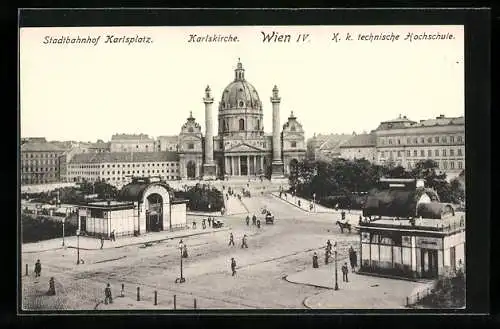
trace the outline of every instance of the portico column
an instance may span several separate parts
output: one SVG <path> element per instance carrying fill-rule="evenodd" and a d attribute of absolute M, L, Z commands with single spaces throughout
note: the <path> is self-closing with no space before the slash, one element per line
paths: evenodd
<path fill-rule="evenodd" d="M 234 176 L 235 174 L 235 160 L 233 156 L 230 157 L 231 167 L 231 175 Z"/>
<path fill-rule="evenodd" d="M 224 175 L 228 174 L 230 173 L 229 168 L 230 170 L 229 166 L 229 162 L 228 159 L 229 161 L 228 157 L 224 157 L 224 162 L 225 160 L 224 167 Z"/>
<path fill-rule="evenodd" d="M 257 156 L 255 154 L 253 157 L 254 162 L 253 160 L 254 164 L 253 169 L 253 175 L 256 175 L 257 171 L 256 166 L 257 162 L 256 160 Z"/>
<path fill-rule="evenodd" d="M 251 175 L 250 174 L 250 157 L 248 154 L 246 158 L 247 160 L 247 176 Z"/>
<path fill-rule="evenodd" d="M 237 161 L 238 165 L 237 163 L 238 171 L 238 176 L 241 176 L 241 156 L 237 156 Z"/>
<path fill-rule="evenodd" d="M 260 168 L 262 171 L 264 175 L 264 163 L 263 159 L 264 161 L 264 156 L 260 156 Z"/>

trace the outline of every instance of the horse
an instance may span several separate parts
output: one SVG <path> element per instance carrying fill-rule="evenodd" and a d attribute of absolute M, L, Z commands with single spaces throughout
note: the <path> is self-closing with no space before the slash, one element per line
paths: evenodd
<path fill-rule="evenodd" d="M 346 222 L 345 223 L 338 220 L 337 219 L 336 223 L 339 227 L 341 231 L 342 234 L 345 228 L 346 229 L 351 233 L 351 228 L 352 228 L 351 224 L 350 224 Z"/>

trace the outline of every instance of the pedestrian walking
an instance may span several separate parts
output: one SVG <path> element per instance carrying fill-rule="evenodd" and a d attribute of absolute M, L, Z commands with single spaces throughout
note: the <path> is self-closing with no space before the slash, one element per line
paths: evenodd
<path fill-rule="evenodd" d="M 252 219 L 252 225 L 256 225 L 257 218 L 255 214 L 253 214 Z"/>
<path fill-rule="evenodd" d="M 343 278 L 343 282 L 348 282 L 348 268 L 347 263 L 346 261 L 342 267 Z"/>
<path fill-rule="evenodd" d="M 184 243 L 183 248 L 182 257 L 184 258 L 188 258 L 188 256 L 187 245 L 185 244 Z"/>
<path fill-rule="evenodd" d="M 246 223 L 248 227 L 249 225 L 250 218 L 248 214 L 246 217 Z"/>
<path fill-rule="evenodd" d="M 287 193 L 284 193 L 285 198 L 287 201 Z"/>
<path fill-rule="evenodd" d="M 298 200 L 298 206 L 301 207 L 301 202 L 302 201 Z"/>
<path fill-rule="evenodd" d="M 261 225 L 261 224 L 260 220 L 257 220 L 257 228 L 260 229 Z"/>
<path fill-rule="evenodd" d="M 319 266 L 318 261 L 318 257 L 316 252 L 314 252 L 313 257 L 313 268 L 318 268 Z"/>
<path fill-rule="evenodd" d="M 196 229 L 196 221 L 193 221 L 192 224 L 193 229 Z"/>
<path fill-rule="evenodd" d="M 328 238 L 326 245 L 327 249 L 331 252 L 332 249 L 332 245 L 329 239 Z"/>
<path fill-rule="evenodd" d="M 341 214 L 341 219 L 344 220 L 346 219 L 346 215 L 345 211 L 342 211 Z"/>
<path fill-rule="evenodd" d="M 335 211 L 338 211 L 339 209 L 339 205 L 337 202 L 335 205 Z"/>
<path fill-rule="evenodd" d="M 245 234 L 242 239 L 241 249 L 242 248 L 248 248 L 247 241 L 247 235 Z"/>
<path fill-rule="evenodd" d="M 211 227 L 211 219 L 212 218 L 208 217 L 208 226 Z"/>
<path fill-rule="evenodd" d="M 104 299 L 105 304 L 112 303 L 112 295 L 111 291 L 110 284 L 108 283 L 105 289 L 105 301 Z"/>
<path fill-rule="evenodd" d="M 235 246 L 233 233 L 231 231 L 230 235 L 229 242 L 228 246 L 231 246 L 229 245 Z"/>
<path fill-rule="evenodd" d="M 233 277 L 236 273 L 236 262 L 234 258 L 231 258 L 231 267 L 232 275 Z"/>
<path fill-rule="evenodd" d="M 327 265 L 329 263 L 329 259 L 331 255 L 330 252 L 330 251 L 327 246 L 325 249 L 325 264 Z"/>
<path fill-rule="evenodd" d="M 113 229 L 110 235 L 111 241 L 115 242 L 116 241 L 115 236 L 115 230 Z"/>
<path fill-rule="evenodd" d="M 41 268 L 42 270 L 40 260 L 38 259 L 35 264 L 34 270 L 35 274 L 35 277 L 40 277 L 41 273 Z"/>
<path fill-rule="evenodd" d="M 100 249 L 103 249 L 104 241 L 104 237 L 101 233 L 100 238 L 100 243 L 101 241 Z"/>
<path fill-rule="evenodd" d="M 56 294 L 55 289 L 55 284 L 54 277 L 51 277 L 49 281 L 49 289 L 47 293 L 49 295 L 54 295 Z"/>
<path fill-rule="evenodd" d="M 357 257 L 356 252 L 351 245 L 349 248 L 349 258 L 351 267 L 351 271 L 354 272 L 355 272 L 355 268 L 357 267 Z"/>
<path fill-rule="evenodd" d="M 124 297 L 124 284 L 122 284 L 121 287 L 120 297 Z"/>
<path fill-rule="evenodd" d="M 206 229 L 206 219 L 203 219 L 202 222 L 202 228 L 205 229 Z"/>

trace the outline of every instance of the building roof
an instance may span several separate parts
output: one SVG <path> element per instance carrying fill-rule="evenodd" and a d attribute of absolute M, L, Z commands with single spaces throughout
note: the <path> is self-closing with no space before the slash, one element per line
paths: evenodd
<path fill-rule="evenodd" d="M 401 117 L 391 120 L 381 122 L 377 130 L 393 129 L 408 128 L 420 127 L 435 126 L 458 125 L 464 125 L 465 121 L 463 116 L 459 117 L 446 117 L 443 115 L 436 117 L 437 118 L 421 120 L 417 122 L 410 120 L 405 116 Z"/>
<path fill-rule="evenodd" d="M 21 145 L 21 152 L 63 152 L 66 150 L 64 149 L 51 143 L 29 142 L 28 142 Z"/>
<path fill-rule="evenodd" d="M 261 109 L 261 102 L 258 93 L 254 86 L 245 79 L 244 74 L 244 70 L 241 62 L 238 62 L 235 71 L 235 79 L 227 85 L 223 92 L 220 103 L 219 112 L 223 113 L 226 109 L 242 107 L 239 102 L 243 101 L 243 107 L 248 109 L 258 110 Z"/>
<path fill-rule="evenodd" d="M 147 135 L 148 134 L 144 134 L 140 133 L 142 134 L 116 134 L 112 135 L 111 139 L 112 141 L 117 140 L 154 140 Z"/>
<path fill-rule="evenodd" d="M 425 188 L 418 188 L 414 190 L 386 189 L 380 189 L 376 188 L 369 191 L 363 210 L 363 216 L 382 216 L 406 218 L 412 218 L 417 217 L 417 205 L 422 196 L 425 194 L 430 198 L 431 202 L 439 202 L 439 197 L 434 190 Z M 435 208 L 430 207 L 430 211 Z"/>
<path fill-rule="evenodd" d="M 100 149 L 109 149 L 110 147 L 111 142 L 99 142 L 95 143 L 92 143 L 88 144 L 87 148 Z"/>
<path fill-rule="evenodd" d="M 158 140 L 166 141 L 177 142 L 179 137 L 180 136 L 175 135 L 171 135 L 169 136 L 158 136 L 157 139 Z"/>
<path fill-rule="evenodd" d="M 322 150 L 329 150 L 331 154 L 332 153 L 340 153 L 340 146 L 342 145 L 349 140 L 352 136 L 353 135 L 345 134 L 330 134 L 332 135 L 328 135 L 326 139 L 320 144 L 319 145 L 319 149 Z"/>
<path fill-rule="evenodd" d="M 376 136 L 373 134 L 360 134 L 358 135 L 354 135 L 348 140 L 339 146 L 341 148 L 345 148 L 364 147 L 375 147 L 376 145 Z"/>
<path fill-rule="evenodd" d="M 121 152 L 99 153 L 87 153 L 75 154 L 69 163 L 101 163 L 132 162 L 162 162 L 166 161 L 173 162 L 178 161 L 178 154 L 175 152 L 166 151 L 164 152 Z"/>
<path fill-rule="evenodd" d="M 122 187 L 118 193 L 117 200 L 122 201 L 130 201 L 137 202 L 142 201 L 143 195 L 145 190 L 150 186 L 154 185 L 163 187 L 169 192 L 170 200 L 174 199 L 173 191 L 171 192 L 167 184 L 163 182 L 157 182 L 151 183 L 147 181 L 134 181 Z"/>

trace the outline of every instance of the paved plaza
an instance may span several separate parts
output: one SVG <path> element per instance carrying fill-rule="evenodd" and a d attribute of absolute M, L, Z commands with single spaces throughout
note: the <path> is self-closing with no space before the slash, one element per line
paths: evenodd
<path fill-rule="evenodd" d="M 380 303 L 361 292 L 375 280 L 380 284 L 381 279 L 353 275 L 353 284 L 349 289 L 342 287 L 342 299 L 330 300 L 331 291 L 323 281 L 331 279 L 331 268 L 321 267 L 311 277 L 313 252 L 318 252 L 322 263 L 326 240 L 337 241 L 339 248 L 339 259 L 346 259 L 349 244 L 357 248 L 359 238 L 356 232 L 342 233 L 334 223 L 340 215 L 333 213 L 312 213 L 303 210 L 270 194 L 263 194 L 241 200 L 250 217 L 254 214 L 262 220 L 261 229 L 245 223 L 246 214 L 232 214 L 220 217 L 226 223 L 222 229 L 202 229 L 200 224 L 196 229 L 191 228 L 174 232 L 149 233 L 138 237 L 118 237 L 116 242 L 105 241 L 104 247 L 100 250 L 100 241 L 89 237 L 80 238 L 80 258 L 85 259 L 83 264 L 76 265 L 76 237 L 65 238 L 66 249 L 61 247 L 61 239 L 45 241 L 38 244 L 24 244 L 22 251 L 23 310 L 62 309 L 68 310 L 111 309 L 173 309 L 175 296 L 175 308 L 180 309 L 193 309 L 195 305 L 199 309 L 252 309 L 352 308 L 354 297 L 365 299 L 365 304 Z M 178 244 L 181 237 L 188 247 L 189 258 L 183 260 L 183 275 L 187 280 L 180 284 L 174 282 L 180 275 L 180 255 Z M 273 225 L 265 225 L 261 211 L 264 207 L 271 210 L 277 219 Z M 114 300 L 112 304 L 104 304 L 104 287 L 110 283 Z M 57 296 L 45 296 L 51 275 L 55 278 Z M 34 278 L 33 265 L 38 258 L 42 263 L 42 274 L 40 278 Z M 231 276 L 230 261 L 233 256 L 237 262 L 236 275 Z M 248 237 L 248 248 L 241 248 L 241 238 L 245 233 Z M 230 231 L 234 234 L 236 247 L 228 246 Z M 202 217 L 188 214 L 188 225 L 195 219 L 199 223 Z M 354 222 L 359 215 L 354 212 L 346 215 Z M 402 294 L 411 293 L 410 287 L 401 290 Z M 25 264 L 29 265 L 29 275 L 25 277 Z M 124 297 L 119 297 L 124 284 Z M 139 286 L 139 301 L 136 293 Z"/>

